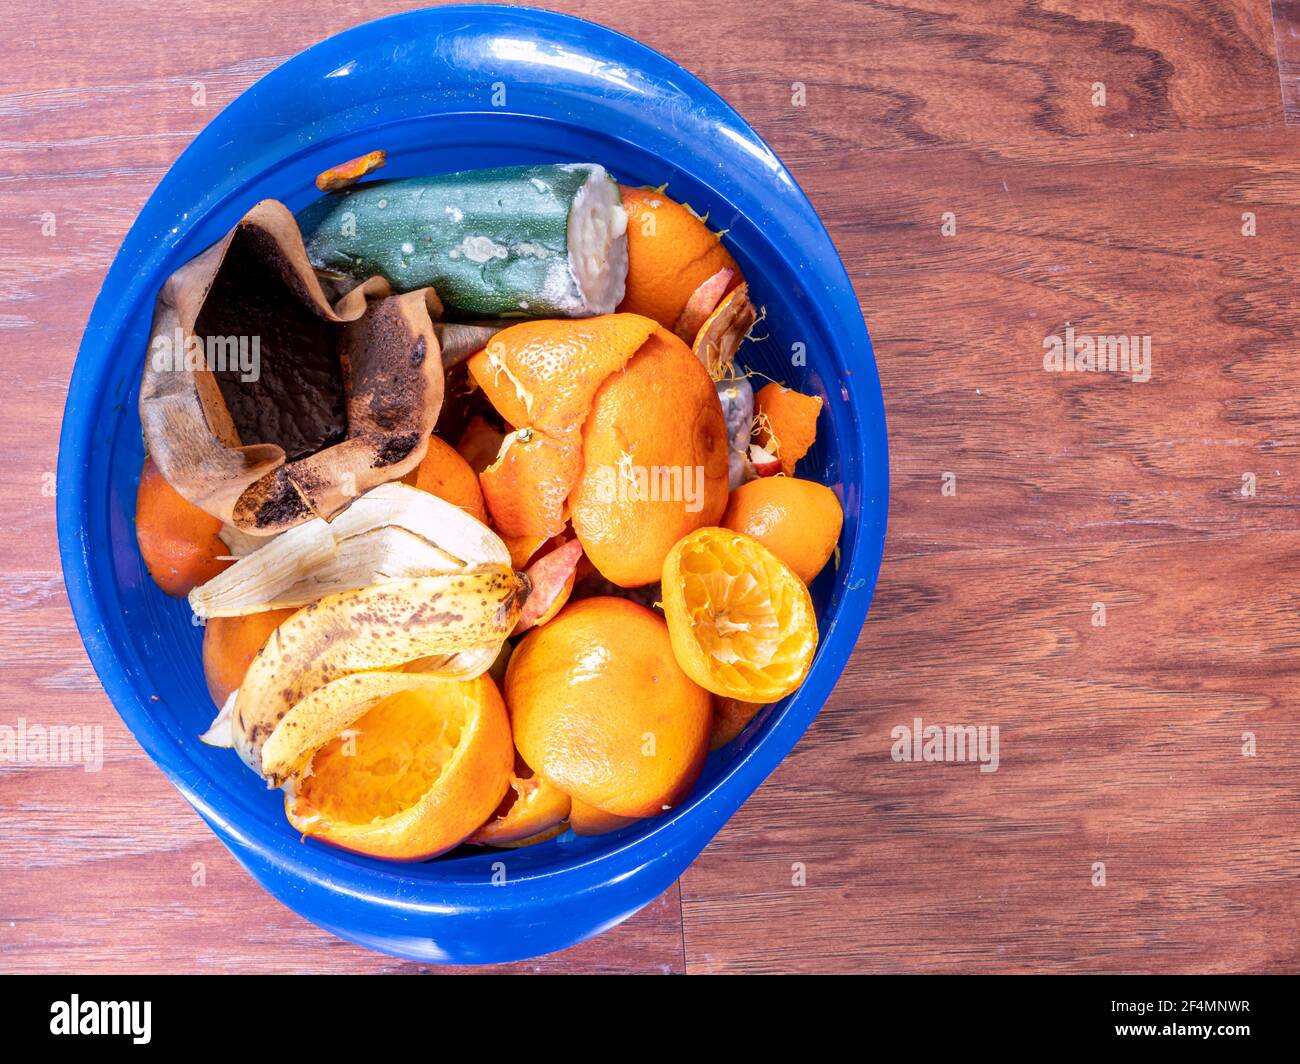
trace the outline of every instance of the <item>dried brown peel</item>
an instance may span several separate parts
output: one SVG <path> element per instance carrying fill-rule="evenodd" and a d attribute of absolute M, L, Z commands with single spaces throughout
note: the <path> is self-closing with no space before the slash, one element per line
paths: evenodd
<path fill-rule="evenodd" d="M 694 339 L 693 350 L 715 381 L 723 379 L 732 374 L 735 355 L 740 345 L 757 319 L 757 313 L 748 297 L 748 285 L 742 283 L 726 295 L 700 328 Z"/>
<path fill-rule="evenodd" d="M 331 306 L 307 259 L 296 221 L 283 203 L 266 199 L 252 208 L 224 239 L 175 271 L 159 292 L 139 403 L 146 448 L 168 481 L 184 497 L 243 533 L 269 536 L 315 517 L 329 517 L 372 486 L 402 477 L 419 463 L 442 403 L 443 375 L 440 345 L 433 323 L 442 309 L 431 289 L 394 296 L 379 277 L 362 282 Z"/>
<path fill-rule="evenodd" d="M 674 326 L 674 332 L 688 344 L 693 343 L 700 329 L 719 304 L 736 274 L 735 270 L 729 267 L 724 267 L 701 283 L 699 287 L 692 293 Z"/>
<path fill-rule="evenodd" d="M 525 584 L 507 565 L 489 565 L 477 569 L 391 582 L 327 597 L 299 611 L 278 628 L 252 662 L 239 689 L 234 708 L 232 725 L 235 747 L 243 761 L 277 787 L 285 782 L 284 775 L 263 771 L 262 748 L 291 709 L 326 684 L 351 673 L 391 669 L 425 657 L 483 651 L 484 671 L 517 622 Z"/>

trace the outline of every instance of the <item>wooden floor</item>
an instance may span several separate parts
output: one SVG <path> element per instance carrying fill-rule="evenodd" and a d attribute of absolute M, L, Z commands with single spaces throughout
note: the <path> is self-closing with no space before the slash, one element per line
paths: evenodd
<path fill-rule="evenodd" d="M 573 950 L 518 967 L 546 971 L 1300 971 L 1300 510 L 1300 141 L 1300 0 L 985 0 L 550 1 L 646 41 L 699 75 L 738 107 L 788 164 L 822 215 L 850 271 L 873 337 L 889 414 L 893 491 L 885 565 L 859 648 L 834 696 L 796 749 L 669 893 L 624 926 Z M 58 569 L 52 482 L 62 404 L 80 335 L 105 270 L 139 207 L 172 161 L 219 108 L 290 54 L 364 16 L 355 2 L 238 0 L 124 3 L 31 0 L 0 36 L 0 327 L 5 402 L 0 431 L 0 717 L 104 725 L 105 770 L 0 766 L 0 970 L 395 971 L 417 968 L 345 944 L 303 922 L 257 888 L 140 751 L 101 692 L 74 632 Z M 999 726 L 1000 768 L 892 761 L 892 730 L 919 717 L 926 724 Z M 1044 372 L 1044 340 L 1074 334 L 1150 336 L 1151 376 Z M 374 0 L 366 17 L 415 5 Z M 792 106 L 792 83 L 806 85 L 806 106 Z"/>

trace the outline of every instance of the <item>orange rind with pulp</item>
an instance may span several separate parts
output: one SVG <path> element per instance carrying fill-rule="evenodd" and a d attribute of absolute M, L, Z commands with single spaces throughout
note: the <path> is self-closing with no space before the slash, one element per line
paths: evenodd
<path fill-rule="evenodd" d="M 514 770 L 505 796 L 492 815 L 467 841 L 476 845 L 504 846 L 542 841 L 539 837 L 545 835 L 568 819 L 571 806 L 569 795 L 531 771 L 521 758 L 516 757 Z"/>
<path fill-rule="evenodd" d="M 350 851 L 391 860 L 422 860 L 441 854 L 466 840 L 494 813 L 510 784 L 514 754 L 506 708 L 493 682 L 486 675 L 470 681 L 448 681 L 422 674 L 386 673 L 406 688 L 382 699 L 313 754 L 305 769 L 293 778 L 286 797 L 286 816 L 302 834 Z"/>
<path fill-rule="evenodd" d="M 774 702 L 795 690 L 807 675 L 819 638 L 812 602 L 805 583 L 773 553 L 751 537 L 722 528 L 702 528 L 681 539 L 665 559 L 661 591 L 665 616 L 676 660 L 691 680 L 718 696 L 756 703 Z"/>

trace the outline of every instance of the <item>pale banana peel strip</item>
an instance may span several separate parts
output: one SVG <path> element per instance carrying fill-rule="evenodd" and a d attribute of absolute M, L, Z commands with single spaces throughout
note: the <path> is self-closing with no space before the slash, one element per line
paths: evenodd
<path fill-rule="evenodd" d="M 245 763 L 262 775 L 261 749 L 285 715 L 304 698 L 340 676 L 362 671 L 390 668 L 435 655 L 459 655 L 479 651 L 484 672 L 517 621 L 524 584 L 508 563 L 389 582 L 326 597 L 299 611 L 277 628 L 250 666 L 240 687 L 234 710 L 233 732 L 236 750 Z M 283 778 L 267 776 L 272 787 L 282 785 Z M 455 678 L 467 678 L 461 669 Z"/>
<path fill-rule="evenodd" d="M 245 615 L 277 608 L 306 605 L 327 594 L 366 587 L 384 581 L 491 564 L 509 565 L 509 552 L 498 535 L 460 508 L 427 492 L 396 482 L 378 486 L 360 497 L 330 522 L 317 518 L 286 531 L 190 593 L 189 604 L 198 618 Z"/>
<path fill-rule="evenodd" d="M 302 771 L 316 751 L 354 724 L 379 702 L 395 694 L 424 688 L 435 682 L 447 682 L 443 677 L 422 673 L 378 671 L 364 671 L 349 674 L 325 684 L 292 707 L 275 728 L 261 750 L 263 771 L 269 778 L 286 780 Z"/>
<path fill-rule="evenodd" d="M 324 557 L 297 582 L 282 590 L 258 586 L 255 599 L 217 609 L 216 616 L 230 616 L 230 611 L 237 608 L 242 613 L 304 606 L 323 597 L 394 579 L 410 578 L 465 569 L 463 563 L 421 536 L 399 526 L 386 526 L 352 536 L 339 545 L 333 553 Z"/>

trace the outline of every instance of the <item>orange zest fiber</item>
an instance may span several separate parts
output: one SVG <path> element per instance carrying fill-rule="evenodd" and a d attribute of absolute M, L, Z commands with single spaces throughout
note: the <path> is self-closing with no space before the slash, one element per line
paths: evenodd
<path fill-rule="evenodd" d="M 798 461 L 805 455 L 815 441 L 817 421 L 822 405 L 821 397 L 806 395 L 771 382 L 755 395 L 756 429 L 756 443 L 779 459 L 782 471 L 788 476 L 793 475 Z"/>
<path fill-rule="evenodd" d="M 468 361 L 469 372 L 497 411 L 515 430 L 505 438 L 497 459 L 480 474 L 481 487 L 495 526 L 505 537 L 552 536 L 563 530 L 565 500 L 581 474 L 581 435 L 594 398 L 607 376 L 623 368 L 655 329 L 653 321 L 637 315 L 615 314 L 580 320 L 525 322 L 502 331 Z"/>
<path fill-rule="evenodd" d="M 754 538 L 790 567 L 804 583 L 811 583 L 830 558 L 838 541 L 843 521 L 842 506 L 832 490 L 821 484 L 787 476 L 775 476 L 745 483 L 731 493 L 721 526 Z"/>
<path fill-rule="evenodd" d="M 688 678 L 675 661 L 666 625 L 654 612 L 621 598 L 596 597 L 569 604 L 550 623 L 529 632 L 515 649 L 506 674 L 505 691 L 517 748 L 530 768 L 580 802 L 617 817 L 656 816 L 680 802 L 692 788 L 706 756 L 711 719 L 711 701 L 707 693 Z"/>
<path fill-rule="evenodd" d="M 296 608 L 284 608 L 241 616 L 210 618 L 205 625 L 202 652 L 203 669 L 208 689 L 217 706 L 222 706 L 233 691 L 239 687 L 252 661 L 278 627 L 296 612 Z"/>
<path fill-rule="evenodd" d="M 583 435 L 583 473 L 569 500 L 573 526 L 587 556 L 604 577 L 622 587 L 642 586 L 659 580 L 664 559 L 676 540 L 698 527 L 718 523 L 728 498 L 728 447 L 725 420 L 714 384 L 705 369 L 684 342 L 666 330 L 658 328 L 621 373 L 611 375 L 597 392 Z"/>
<path fill-rule="evenodd" d="M 234 563 L 221 557 L 230 553 L 218 535 L 222 527 L 222 521 L 189 502 L 168 483 L 152 459 L 146 458 L 142 468 L 136 503 L 136 534 L 141 553 L 151 577 L 166 594 L 181 598 Z"/>
<path fill-rule="evenodd" d="M 784 562 L 752 537 L 720 528 L 702 528 L 681 539 L 664 562 L 662 585 L 663 605 L 674 653 L 683 671 L 701 686 L 717 695 L 755 703 L 774 702 L 795 690 L 807 676 L 818 641 L 816 618 L 806 585 Z"/>
<path fill-rule="evenodd" d="M 627 214 L 628 266 L 625 295 L 618 311 L 644 315 L 672 330 L 698 288 L 722 269 L 735 271 L 727 283 L 733 287 L 743 279 L 736 263 L 721 241 L 721 234 L 714 232 L 686 206 L 671 199 L 661 190 L 622 186 L 623 205 Z"/>
<path fill-rule="evenodd" d="M 483 523 L 487 524 L 487 514 L 476 473 L 460 453 L 435 435 L 431 436 L 425 456 L 416 468 L 402 478 L 404 483 L 439 497 L 459 507 Z"/>
<path fill-rule="evenodd" d="M 286 799 L 286 816 L 298 831 L 341 848 L 391 860 L 421 860 L 443 853 L 467 839 L 494 813 L 510 785 L 514 756 L 507 713 L 495 684 L 485 675 L 469 681 L 453 681 L 411 673 L 409 689 L 384 699 L 312 756 L 308 769 L 297 776 Z"/>

